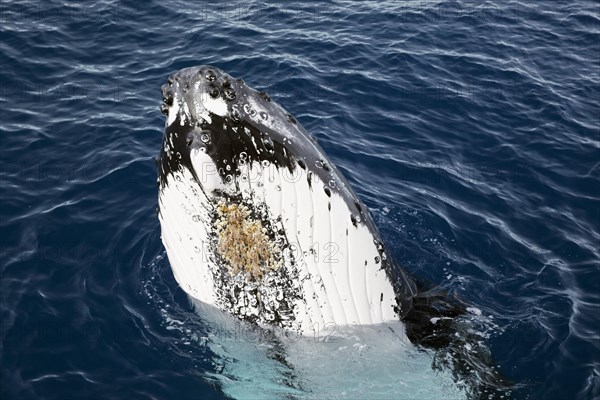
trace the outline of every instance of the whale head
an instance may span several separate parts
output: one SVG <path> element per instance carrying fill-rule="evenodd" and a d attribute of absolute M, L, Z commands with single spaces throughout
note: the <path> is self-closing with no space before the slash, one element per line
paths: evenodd
<path fill-rule="evenodd" d="M 367 210 L 341 173 L 296 119 L 264 92 L 257 91 L 213 66 L 201 66 L 184 69 L 172 75 L 162 87 L 163 102 L 161 108 L 166 117 L 163 144 L 159 160 L 159 217 L 164 245 L 177 282 L 190 296 L 226 311 L 244 320 L 278 326 L 307 334 L 328 325 L 374 324 L 400 318 L 408 311 L 415 291 L 415 284 L 386 253 L 379 234 Z"/>
<path fill-rule="evenodd" d="M 306 169 L 306 162 L 312 163 L 317 162 L 317 147 L 312 138 L 292 115 L 276 103 L 272 101 L 267 93 L 250 88 L 243 80 L 234 78 L 217 68 L 209 66 L 202 66 L 184 69 L 171 76 L 161 88 L 163 99 L 161 110 L 167 117 L 165 125 L 165 137 L 181 143 L 176 146 L 182 158 L 165 165 L 167 171 L 178 168 L 182 163 L 191 170 L 189 153 L 197 151 L 205 152 L 219 167 L 217 171 L 224 180 L 233 171 L 240 160 L 246 161 L 250 163 L 259 162 L 263 165 L 270 164 L 293 172 L 297 166 Z M 323 179 L 327 178 L 327 164 L 324 169 L 315 170 Z"/>

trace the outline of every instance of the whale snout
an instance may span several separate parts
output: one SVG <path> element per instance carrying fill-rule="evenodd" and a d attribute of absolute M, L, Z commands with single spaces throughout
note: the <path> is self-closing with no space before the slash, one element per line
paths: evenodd
<path fill-rule="evenodd" d="M 300 164 L 305 164 L 305 147 L 314 147 L 306 132 L 287 111 L 271 100 L 266 93 L 249 87 L 242 79 L 235 78 L 213 66 L 203 65 L 184 69 L 170 76 L 161 87 L 162 99 L 161 111 L 166 115 L 164 147 L 166 151 L 165 171 L 174 171 L 183 166 L 196 173 L 192 164 L 193 154 L 199 152 L 201 157 L 209 157 L 223 180 L 237 170 L 241 160 L 249 164 L 272 165 L 287 168 L 290 172 L 294 170 L 297 159 L 301 159 Z M 172 152 L 175 156 L 169 157 Z"/>
<path fill-rule="evenodd" d="M 204 65 L 184 69 L 170 76 L 165 84 L 161 86 L 162 97 L 161 112 L 169 117 L 167 122 L 173 122 L 177 117 L 189 119 L 192 124 L 210 123 L 210 115 L 214 114 L 224 117 L 237 117 L 232 112 L 231 104 L 239 98 L 241 94 L 246 92 L 246 87 L 243 80 L 233 78 L 226 73 L 215 67 Z"/>

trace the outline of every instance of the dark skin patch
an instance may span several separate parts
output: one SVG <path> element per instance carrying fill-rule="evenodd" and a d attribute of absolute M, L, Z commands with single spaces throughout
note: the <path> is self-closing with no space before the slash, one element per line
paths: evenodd
<path fill-rule="evenodd" d="M 262 91 L 257 94 L 263 99 L 266 101 L 270 102 L 271 101 L 270 97 L 267 92 Z"/>
<path fill-rule="evenodd" d="M 357 201 L 354 202 L 355 206 L 359 212 L 360 213 L 362 213 L 362 208 L 361 204 Z"/>
<path fill-rule="evenodd" d="M 247 162 L 261 162 L 266 161 L 279 167 L 287 168 L 292 173 L 295 167 L 295 158 L 290 151 L 283 151 L 285 145 L 271 139 L 263 141 L 263 133 L 250 124 L 244 122 L 238 123 L 229 118 L 213 115 L 211 123 L 204 122 L 200 124 L 199 129 L 189 124 L 187 119 L 182 126 L 179 114 L 173 123 L 166 128 L 161 155 L 161 168 L 159 172 L 161 183 L 165 183 L 167 174 L 180 170 L 183 165 L 191 171 L 195 178 L 199 182 L 191 163 L 189 147 L 191 143 L 199 141 L 199 136 L 207 134 L 210 138 L 210 144 L 201 146 L 206 148 L 207 154 L 214 160 L 226 165 L 236 165 L 239 154 L 243 152 L 247 153 Z M 168 138 L 172 138 L 173 146 L 170 150 L 174 153 L 179 152 L 182 156 L 180 160 L 173 156 L 168 157 L 166 150 L 170 146 Z M 220 167 L 218 171 L 223 179 L 232 172 Z M 255 142 L 259 148 L 254 146 Z M 237 126 L 237 131 L 233 128 Z"/>

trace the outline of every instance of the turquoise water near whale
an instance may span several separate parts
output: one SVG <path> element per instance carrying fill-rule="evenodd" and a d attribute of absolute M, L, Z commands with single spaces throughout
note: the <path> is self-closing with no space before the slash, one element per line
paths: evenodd
<path fill-rule="evenodd" d="M 521 399 L 594 399 L 600 396 L 600 12 L 595 1 L 501 2 L 392 1 L 268 2 L 96 1 L 87 3 L 21 0 L 0 3 L 0 130 L 3 150 L 0 154 L 0 393 L 2 399 L 57 398 L 224 398 L 224 376 L 235 384 L 236 376 L 227 375 L 230 353 L 220 353 L 207 344 L 214 329 L 201 319 L 173 278 L 161 241 L 155 210 L 157 197 L 155 157 L 160 149 L 164 119 L 160 112 L 160 88 L 169 74 L 188 66 L 210 63 L 266 92 L 292 113 L 315 136 L 370 209 L 392 255 L 412 274 L 430 280 L 466 301 L 485 321 L 484 339 L 501 373 L 517 385 L 509 396 Z M 294 376 L 284 374 L 295 397 Z M 236 332 L 221 332 L 221 339 L 235 337 Z"/>

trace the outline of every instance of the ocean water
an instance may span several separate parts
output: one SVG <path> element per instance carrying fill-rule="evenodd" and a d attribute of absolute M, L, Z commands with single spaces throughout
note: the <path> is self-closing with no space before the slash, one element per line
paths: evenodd
<path fill-rule="evenodd" d="M 391 253 L 412 274 L 436 283 L 470 304 L 485 324 L 484 339 L 500 371 L 516 385 L 510 396 L 519 399 L 600 399 L 600 5 L 594 1 L 396 1 L 270 2 L 112 1 L 72 2 L 20 0 L 0 3 L 0 137 L 0 395 L 1 399 L 154 398 L 224 398 L 226 386 L 236 387 L 236 375 L 228 372 L 233 355 L 215 348 L 214 327 L 204 321 L 174 280 L 162 245 L 157 217 L 156 156 L 160 149 L 164 120 L 159 110 L 161 86 L 169 74 L 189 65 L 212 64 L 272 95 L 314 135 L 369 207 Z M 395 365 L 388 360 L 383 365 L 364 367 L 367 377 L 380 366 L 388 375 Z M 294 376 L 282 372 L 291 382 L 289 395 L 302 397 L 303 387 L 294 387 Z M 247 366 L 259 375 L 261 364 Z M 308 347 L 292 356 L 302 358 Z"/>

